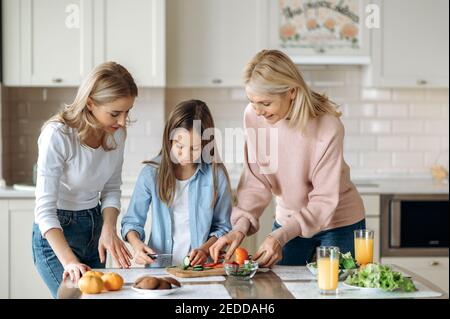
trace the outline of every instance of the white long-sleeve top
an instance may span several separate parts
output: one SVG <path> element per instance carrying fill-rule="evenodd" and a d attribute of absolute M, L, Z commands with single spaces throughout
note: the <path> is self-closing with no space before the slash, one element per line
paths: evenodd
<path fill-rule="evenodd" d="M 101 147 L 94 149 L 81 144 L 76 130 L 56 121 L 47 125 L 40 134 L 38 141 L 39 150 L 37 168 L 37 178 L 35 194 L 36 198 L 35 213 L 35 221 L 43 235 L 51 228 L 61 228 L 57 215 L 56 210 L 61 209 L 75 211 L 93 208 L 101 201 L 101 210 L 107 207 L 113 207 L 120 210 L 121 185 L 122 181 L 121 177 L 125 139 L 125 133 L 123 129 L 116 131 L 114 136 L 117 146 L 114 150 L 106 151 Z"/>

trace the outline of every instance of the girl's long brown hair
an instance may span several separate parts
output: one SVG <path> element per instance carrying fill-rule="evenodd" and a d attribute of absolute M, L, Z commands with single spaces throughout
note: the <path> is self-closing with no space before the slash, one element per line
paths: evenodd
<path fill-rule="evenodd" d="M 175 167 L 176 164 L 172 162 L 170 154 L 172 146 L 171 134 L 177 129 L 182 128 L 190 131 L 194 129 L 194 121 L 201 121 L 201 132 L 197 132 L 202 137 L 204 131 L 215 127 L 213 118 L 208 107 L 203 101 L 197 100 L 190 100 L 179 103 L 170 114 L 165 126 L 163 137 L 162 148 L 159 154 L 161 158 L 160 164 L 153 161 L 146 161 L 142 162 L 158 167 L 157 180 L 157 184 L 158 194 L 161 200 L 169 207 L 173 202 L 176 186 Z M 211 207 L 213 207 L 217 198 L 218 178 L 219 169 L 221 169 L 225 175 L 227 183 L 227 189 L 231 192 L 229 176 L 225 167 L 220 158 L 219 154 L 215 153 L 216 147 L 214 134 L 210 134 L 209 139 L 202 139 L 202 151 L 205 145 L 213 146 L 210 154 L 213 174 L 213 195 Z M 201 158 L 202 163 L 205 161 Z"/>

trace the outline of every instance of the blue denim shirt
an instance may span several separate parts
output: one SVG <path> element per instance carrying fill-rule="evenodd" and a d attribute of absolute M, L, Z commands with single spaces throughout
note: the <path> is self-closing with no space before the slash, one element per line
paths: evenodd
<path fill-rule="evenodd" d="M 217 194 L 215 204 L 211 208 L 211 203 L 213 195 L 213 178 L 212 165 L 204 163 L 198 165 L 196 172 L 189 180 L 189 228 L 191 239 L 191 249 L 198 248 L 212 236 L 219 238 L 231 230 L 230 216 L 231 212 L 231 195 L 228 189 L 225 175 L 222 170 L 218 169 Z M 123 239 L 126 240 L 126 234 L 132 230 L 138 232 L 141 240 L 145 240 L 144 226 L 149 212 L 150 204 L 152 215 L 151 232 L 148 244 L 156 253 L 172 253 L 173 240 L 172 233 L 172 221 L 170 208 L 159 199 L 157 187 L 157 169 L 151 165 L 146 165 L 140 172 L 127 212 L 123 218 L 121 232 Z"/>

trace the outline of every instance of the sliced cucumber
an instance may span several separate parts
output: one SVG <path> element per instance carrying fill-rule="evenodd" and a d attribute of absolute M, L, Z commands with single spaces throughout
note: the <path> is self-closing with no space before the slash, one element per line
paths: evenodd
<path fill-rule="evenodd" d="M 195 267 L 194 265 L 192 270 L 195 271 L 203 271 L 204 269 L 202 265 L 196 265 Z"/>
<path fill-rule="evenodd" d="M 185 256 L 183 260 L 183 269 L 185 270 L 190 267 L 190 260 L 188 256 Z"/>

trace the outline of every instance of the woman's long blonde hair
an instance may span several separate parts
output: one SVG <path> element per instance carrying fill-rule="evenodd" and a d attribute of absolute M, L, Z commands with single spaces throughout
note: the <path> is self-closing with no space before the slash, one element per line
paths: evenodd
<path fill-rule="evenodd" d="M 143 161 L 158 168 L 157 179 L 157 186 L 159 198 L 169 207 L 173 202 L 176 187 L 175 164 L 171 159 L 172 137 L 172 133 L 177 129 L 182 128 L 190 131 L 194 129 L 194 121 L 201 121 L 201 132 L 196 132 L 202 137 L 205 130 L 214 128 L 214 120 L 207 105 L 203 101 L 197 100 L 190 100 L 179 103 L 172 111 L 166 123 L 163 136 L 162 148 L 159 154 L 160 158 L 160 164 L 153 161 Z M 221 169 L 225 175 L 228 190 L 231 195 L 231 190 L 229 178 L 226 168 L 220 159 L 219 154 L 215 154 L 216 147 L 214 134 L 210 134 L 209 139 L 202 139 L 202 156 L 205 145 L 213 146 L 209 154 L 211 161 L 213 176 L 213 195 L 211 203 L 211 207 L 213 207 L 217 198 L 218 180 L 219 169 Z M 202 158 L 202 164 L 204 159 Z"/>
<path fill-rule="evenodd" d="M 100 105 L 112 102 L 120 98 L 135 97 L 138 95 L 138 90 L 133 78 L 129 72 L 120 64 L 113 62 L 105 62 L 94 68 L 80 86 L 74 101 L 47 121 L 43 126 L 44 127 L 51 122 L 59 122 L 77 130 L 81 144 L 85 145 L 87 138 L 93 134 L 97 136 L 101 139 L 101 146 L 107 151 L 114 149 L 116 146 L 114 141 L 112 146 L 108 142 L 110 134 L 106 133 L 98 122 L 93 114 L 87 108 L 88 99 L 90 99 L 94 105 Z M 130 122 L 127 117 L 127 124 Z"/>
<path fill-rule="evenodd" d="M 337 105 L 325 96 L 314 91 L 309 88 L 293 61 L 285 54 L 278 50 L 262 50 L 253 57 L 246 67 L 244 73 L 244 83 L 256 92 L 271 95 L 284 94 L 295 88 L 297 92 L 286 118 L 289 118 L 289 127 L 298 127 L 303 134 L 310 118 L 314 118 L 326 114 L 330 114 L 338 117 L 342 115 L 337 109 Z"/>

